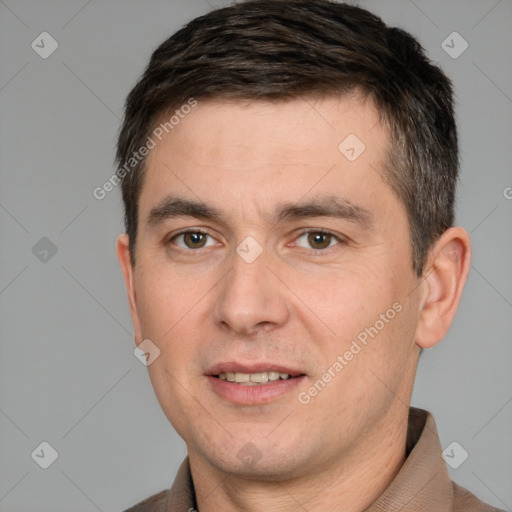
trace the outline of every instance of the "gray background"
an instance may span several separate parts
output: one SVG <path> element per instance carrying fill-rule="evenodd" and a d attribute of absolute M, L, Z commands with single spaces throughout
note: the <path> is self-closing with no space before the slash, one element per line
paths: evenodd
<path fill-rule="evenodd" d="M 114 249 L 115 238 L 122 230 L 122 208 L 118 189 L 99 202 L 91 193 L 112 174 L 114 147 L 124 99 L 156 46 L 191 18 L 229 2 L 208 0 L 139 1 L 115 0 L 68 1 L 0 0 L 0 241 L 0 454 L 0 512 L 59 512 L 118 511 L 170 485 L 186 450 L 159 408 L 144 366 L 133 356 L 133 336 L 125 292 Z M 462 149 L 462 177 L 458 195 L 457 221 L 471 233 L 474 251 L 472 267 L 459 312 L 445 341 L 422 355 L 413 403 L 434 412 L 444 447 L 456 440 L 470 456 L 451 476 L 493 505 L 512 511 L 512 287 L 510 267 L 512 249 L 512 196 L 512 183 L 512 2 L 505 0 L 442 1 L 410 0 L 379 2 L 359 1 L 391 23 L 411 30 L 455 82 Z M 56 461 L 46 471 L 38 466 L 30 454 L 44 440 L 60 453 Z M 58 40 L 59 48 L 44 60 L 30 46 L 43 30 Z M 455 30 L 469 43 L 469 48 L 455 60 L 440 45 Z M 58 252 L 44 256 L 33 248 L 44 236 L 51 240 Z"/>

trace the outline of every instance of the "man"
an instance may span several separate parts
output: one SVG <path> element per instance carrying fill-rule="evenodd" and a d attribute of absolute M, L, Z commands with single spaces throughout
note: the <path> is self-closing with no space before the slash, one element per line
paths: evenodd
<path fill-rule="evenodd" d="M 212 12 L 191 22 L 156 49 L 145 72 L 128 97 L 117 153 L 125 210 L 126 233 L 118 237 L 117 250 L 126 284 L 137 346 L 146 356 L 150 378 L 163 412 L 186 444 L 188 453 L 171 488 L 134 506 L 130 511 L 365 511 L 496 511 L 450 480 L 433 418 L 428 412 L 409 407 L 419 353 L 442 340 L 455 315 L 470 265 L 470 239 L 465 229 L 453 226 L 458 154 L 451 83 L 441 70 L 429 62 L 416 40 L 361 8 L 325 0 L 252 0 Z"/>

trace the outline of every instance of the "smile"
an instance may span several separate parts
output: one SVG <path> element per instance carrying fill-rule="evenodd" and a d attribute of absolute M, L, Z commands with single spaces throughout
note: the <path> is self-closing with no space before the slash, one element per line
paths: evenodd
<path fill-rule="evenodd" d="M 295 378 L 288 374 L 274 371 L 270 371 L 266 372 L 249 373 L 231 372 L 222 373 L 215 376 L 220 379 L 242 385 L 253 386 L 266 384 L 269 382 L 280 380 L 286 380 L 290 378 Z"/>

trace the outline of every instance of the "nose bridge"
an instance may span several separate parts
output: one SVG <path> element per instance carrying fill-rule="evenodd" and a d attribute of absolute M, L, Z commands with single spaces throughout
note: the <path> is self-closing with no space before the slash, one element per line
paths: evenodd
<path fill-rule="evenodd" d="M 254 261 L 250 262 L 243 259 L 239 254 L 234 254 L 232 260 L 231 280 L 233 285 L 232 291 L 243 290 L 252 291 L 253 294 L 264 293 L 263 276 L 269 270 L 266 270 L 267 258 L 260 256 Z"/>
<path fill-rule="evenodd" d="M 231 268 L 221 286 L 216 309 L 216 323 L 227 325 L 233 330 L 247 334 L 263 326 L 267 328 L 281 324 L 286 320 L 288 312 L 285 298 L 280 287 L 279 282 L 267 267 L 271 264 L 271 255 L 252 239 L 248 237 L 236 248 L 231 257 Z"/>

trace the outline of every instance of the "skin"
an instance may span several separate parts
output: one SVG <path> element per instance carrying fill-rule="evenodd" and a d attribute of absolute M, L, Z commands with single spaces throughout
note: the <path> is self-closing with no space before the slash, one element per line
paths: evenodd
<path fill-rule="evenodd" d="M 150 338 L 162 353 L 147 369 L 163 412 L 187 445 L 200 512 L 245 510 L 314 511 L 328 510 L 363 511 L 384 491 L 404 463 L 407 417 L 420 347 L 432 347 L 446 334 L 456 311 L 471 262 L 469 234 L 459 226 L 448 229 L 431 249 L 422 279 L 413 272 L 407 211 L 381 176 L 389 139 L 372 102 L 355 94 L 341 98 L 297 99 L 285 103 L 203 101 L 150 152 L 140 200 L 135 269 L 130 262 L 127 235 L 119 235 L 117 250 L 127 289 L 136 343 Z M 212 391 L 205 373 L 214 364 L 224 361 L 270 361 L 301 370 L 306 376 L 298 389 L 270 402 L 254 406 L 233 404 Z M 271 221 L 276 206 L 282 202 L 315 201 L 334 192 L 370 212 L 374 223 L 367 229 L 352 220 L 324 216 Z M 357 335 L 372 325 L 397 301 L 403 308 L 307 405 L 299 403 L 296 392 L 308 390 L 349 347 Z M 152 227 L 146 222 L 150 211 L 169 195 L 207 203 L 221 211 L 223 220 L 207 220 L 184 216 L 167 219 Z M 349 134 L 355 134 L 367 147 L 352 163 L 337 148 Z M 235 250 L 248 235 L 254 238 L 264 250 L 254 262 L 248 264 Z M 207 235 L 205 247 L 184 237 L 170 238 L 185 228 L 201 228 Z M 236 454 L 249 442 L 260 458 L 251 465 Z M 311 240 L 299 231 L 305 228 L 329 230 L 334 236 Z"/>

